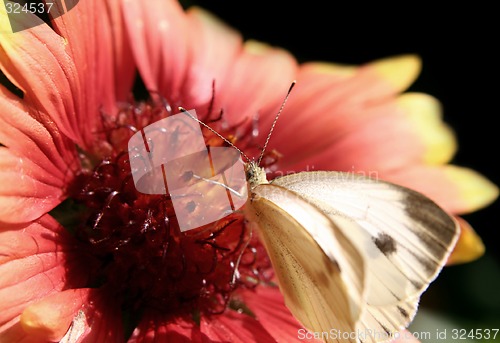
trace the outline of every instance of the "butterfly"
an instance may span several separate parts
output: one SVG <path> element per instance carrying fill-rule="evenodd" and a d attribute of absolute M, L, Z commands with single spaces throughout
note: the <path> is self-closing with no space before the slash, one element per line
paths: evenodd
<path fill-rule="evenodd" d="M 304 327 L 314 333 L 336 332 L 335 337 L 326 337 L 327 342 L 378 342 L 392 339 L 411 322 L 416 313 L 420 297 L 444 266 L 459 236 L 458 222 L 426 196 L 404 187 L 352 173 L 329 171 L 317 171 L 301 172 L 268 180 L 264 169 L 259 165 L 277 119 L 293 87 L 293 83 L 276 117 L 258 161 L 249 160 L 245 167 L 249 196 L 244 210 L 246 218 L 259 229 L 259 234 L 269 255 L 287 306 Z"/>

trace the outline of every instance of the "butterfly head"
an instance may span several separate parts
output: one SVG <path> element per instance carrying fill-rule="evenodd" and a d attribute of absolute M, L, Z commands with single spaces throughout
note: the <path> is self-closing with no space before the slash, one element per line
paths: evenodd
<path fill-rule="evenodd" d="M 250 186 L 250 190 L 261 184 L 265 184 L 268 183 L 266 175 L 264 168 L 260 167 L 256 161 L 249 161 L 245 166 L 246 179 Z"/>

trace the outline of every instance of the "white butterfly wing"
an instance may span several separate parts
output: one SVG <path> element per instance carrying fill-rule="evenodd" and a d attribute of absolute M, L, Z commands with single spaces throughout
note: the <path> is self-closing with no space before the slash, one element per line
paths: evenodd
<path fill-rule="evenodd" d="M 265 184 L 254 187 L 252 196 L 246 210 L 250 220 L 258 223 L 260 227 L 260 236 L 263 240 L 274 267 L 287 306 L 298 320 L 308 329 L 315 332 L 323 332 L 334 328 L 343 332 L 353 332 L 364 310 L 363 293 L 366 288 L 365 283 L 364 259 L 357 249 L 335 224 L 316 207 L 293 192 L 277 186 Z M 342 340 L 332 340 L 332 342 L 357 342 L 353 335 L 352 339 Z"/>
<path fill-rule="evenodd" d="M 298 194 L 330 219 L 352 243 L 364 261 L 365 282 L 368 286 L 362 293 L 367 306 L 357 325 L 360 330 L 374 330 L 381 335 L 399 330 L 410 322 L 416 311 L 420 295 L 435 277 L 446 261 L 458 237 L 459 231 L 457 223 L 433 202 L 424 196 L 406 188 L 349 173 L 327 172 L 304 172 L 279 178 L 272 181 L 272 185 L 279 186 Z"/>

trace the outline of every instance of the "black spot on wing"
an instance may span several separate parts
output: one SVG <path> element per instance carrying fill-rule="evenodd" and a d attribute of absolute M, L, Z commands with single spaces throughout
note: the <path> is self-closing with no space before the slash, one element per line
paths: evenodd
<path fill-rule="evenodd" d="M 373 238 L 373 241 L 377 247 L 383 254 L 387 256 L 397 251 L 396 243 L 392 237 L 385 233 L 380 233 L 378 236 Z"/>

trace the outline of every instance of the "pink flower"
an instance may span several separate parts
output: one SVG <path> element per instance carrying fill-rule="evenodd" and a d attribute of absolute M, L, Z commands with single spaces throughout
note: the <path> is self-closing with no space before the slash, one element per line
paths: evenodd
<path fill-rule="evenodd" d="M 441 121 L 439 103 L 427 94 L 401 94 L 419 74 L 420 62 L 416 56 L 402 56 L 356 67 L 319 63 L 298 64 L 288 52 L 253 41 L 243 42 L 240 35 L 200 9 L 182 10 L 177 1 L 84 0 L 67 13 L 51 21 L 13 34 L 4 33 L 0 38 L 0 68 L 11 84 L 0 88 L 0 300 L 0 342 L 40 342 L 60 340 L 64 336 L 78 342 L 110 342 L 187 341 L 297 341 L 301 326 L 287 310 L 278 289 L 269 285 L 274 278 L 265 250 L 255 235 L 251 237 L 240 215 L 232 215 L 208 231 L 179 232 L 169 197 L 140 194 L 134 189 L 126 150 L 128 138 L 139 129 L 174 112 L 178 106 L 195 109 L 201 118 L 249 154 L 258 154 L 276 112 L 292 80 L 298 81 L 272 138 L 264 163 L 272 176 L 281 171 L 299 171 L 307 168 L 364 172 L 422 191 L 454 215 L 469 212 L 487 205 L 497 197 L 498 188 L 472 170 L 447 164 L 457 148 L 452 131 Z M 481 241 L 464 221 L 464 233 L 452 261 L 469 261 L 482 253 Z M 132 98 L 136 67 L 153 101 L 139 101 Z M 40 19 L 28 14 L 18 18 L 20 26 Z M 1 32 L 9 31 L 3 4 L 0 25 Z M 206 131 L 207 144 L 217 146 L 223 143 Z"/>

